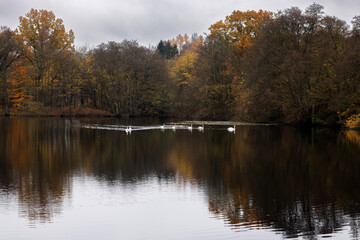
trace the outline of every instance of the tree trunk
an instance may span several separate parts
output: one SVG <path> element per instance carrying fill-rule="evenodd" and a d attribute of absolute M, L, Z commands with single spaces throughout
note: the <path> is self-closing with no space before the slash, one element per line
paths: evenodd
<path fill-rule="evenodd" d="M 116 115 L 117 115 L 121 114 L 119 112 L 119 104 L 117 103 L 115 103 L 115 107 Z"/>
<path fill-rule="evenodd" d="M 129 107 L 129 115 L 132 116 L 132 85 L 130 80 L 130 92 Z"/>
<path fill-rule="evenodd" d="M 312 104 L 312 110 L 311 119 L 313 125 L 315 122 L 315 99 Z"/>

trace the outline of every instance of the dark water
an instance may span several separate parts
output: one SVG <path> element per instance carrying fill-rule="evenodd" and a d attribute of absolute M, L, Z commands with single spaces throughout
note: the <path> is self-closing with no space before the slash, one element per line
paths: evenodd
<path fill-rule="evenodd" d="M 265 126 L 238 126 L 234 135 L 222 127 L 205 128 L 205 132 L 181 130 L 153 130 L 135 131 L 128 135 L 124 131 L 82 128 L 97 121 L 97 126 L 122 124 L 113 119 L 95 120 L 33 119 L 0 118 L 0 239 L 272 239 L 293 238 L 316 239 L 328 237 L 339 239 L 358 239 L 360 231 L 360 134 L 356 132 L 337 132 L 321 129 L 303 130 L 287 127 Z M 153 125 L 149 120 L 131 123 L 135 125 Z"/>

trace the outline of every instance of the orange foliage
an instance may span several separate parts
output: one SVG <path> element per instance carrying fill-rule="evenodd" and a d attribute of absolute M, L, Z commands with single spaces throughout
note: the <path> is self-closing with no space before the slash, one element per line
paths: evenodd
<path fill-rule="evenodd" d="M 259 34 L 261 25 L 272 18 L 273 13 L 268 11 L 259 10 L 258 12 L 254 11 L 248 11 L 244 12 L 240 11 L 233 11 L 231 15 L 225 17 L 225 21 L 220 21 L 210 26 L 210 37 L 214 37 L 221 36 L 225 40 L 233 44 L 234 50 L 241 54 L 250 46 L 253 45 L 255 36 Z"/>
<path fill-rule="evenodd" d="M 190 44 L 190 39 L 187 34 L 186 35 L 185 33 L 183 37 L 180 33 L 176 38 L 174 38 L 170 41 L 172 45 L 175 44 L 176 44 L 179 50 L 180 53 L 183 49 L 183 46 L 189 44 Z"/>
<path fill-rule="evenodd" d="M 355 115 L 357 114 L 351 116 L 346 120 L 345 125 L 347 128 L 352 129 L 359 128 L 360 126 L 360 114 Z"/>
<path fill-rule="evenodd" d="M 20 60 L 14 64 L 14 69 L 10 74 L 8 81 L 10 82 L 11 86 L 10 90 L 9 91 L 9 96 L 11 103 L 11 109 L 14 113 L 15 112 L 21 109 L 27 102 L 31 97 L 28 93 L 28 89 L 30 88 L 31 84 L 31 80 L 27 67 L 22 64 Z"/>

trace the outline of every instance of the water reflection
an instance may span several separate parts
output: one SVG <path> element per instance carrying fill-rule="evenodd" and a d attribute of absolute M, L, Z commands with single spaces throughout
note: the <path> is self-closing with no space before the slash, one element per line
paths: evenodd
<path fill-rule="evenodd" d="M 235 231 L 240 231 L 259 228 L 267 228 L 279 232 L 286 237 L 304 237 L 328 236 L 349 226 L 352 238 L 359 238 L 360 214 L 360 135 L 356 132 L 335 133 L 328 130 L 318 130 L 302 131 L 291 128 L 268 126 L 245 126 L 236 128 L 236 134 L 208 129 L 202 132 L 148 130 L 135 132 L 128 136 L 123 132 L 80 128 L 78 120 L 34 119 L 7 119 L 0 119 L 0 199 L 3 204 L 15 197 L 18 202 L 19 214 L 34 223 L 51 221 L 64 210 L 64 199 L 71 199 L 74 192 L 73 179 L 80 176 L 89 176 L 115 190 L 120 186 L 135 186 L 155 176 L 159 182 L 169 183 L 182 181 L 200 188 L 205 194 L 209 211 L 216 217 L 220 218 Z M 109 119 L 97 124 L 109 124 Z"/>

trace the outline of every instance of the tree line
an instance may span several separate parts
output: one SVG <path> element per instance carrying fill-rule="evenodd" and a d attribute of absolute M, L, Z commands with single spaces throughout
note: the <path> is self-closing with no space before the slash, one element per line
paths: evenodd
<path fill-rule="evenodd" d="M 161 40 L 156 47 L 147 48 L 139 45 L 136 41 L 109 42 L 103 43 L 92 49 L 75 49 L 73 30 L 66 31 L 61 19 L 56 18 L 53 12 L 45 10 L 32 10 L 19 20 L 19 25 L 14 31 L 4 26 L 0 31 L 0 75 L 1 79 L 0 104 L 4 114 L 14 113 L 47 114 L 99 113 L 120 116 L 172 116 L 196 119 L 227 120 L 231 119 L 244 121 L 324 124 L 345 123 L 347 119 L 357 119 L 360 109 L 360 16 L 354 16 L 351 28 L 345 21 L 325 14 L 322 6 L 314 3 L 304 11 L 294 7 L 275 13 L 264 11 L 234 11 L 224 19 L 211 25 L 207 35 L 180 35 L 170 40 Z"/>

